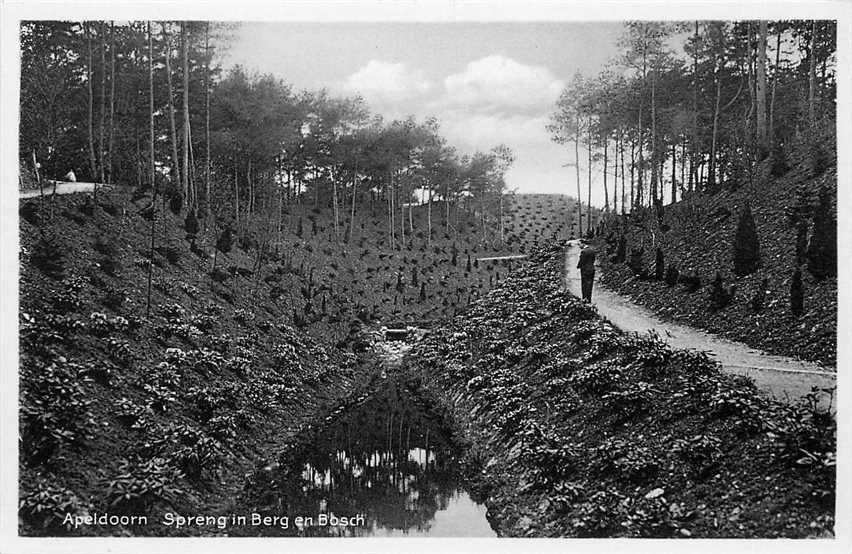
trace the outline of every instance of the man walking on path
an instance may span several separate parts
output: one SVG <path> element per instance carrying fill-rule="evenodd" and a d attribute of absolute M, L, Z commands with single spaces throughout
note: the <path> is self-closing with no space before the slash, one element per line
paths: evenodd
<path fill-rule="evenodd" d="M 595 272 L 595 260 L 596 252 L 590 245 L 582 249 L 579 257 L 579 261 L 577 266 L 580 270 L 581 280 L 582 298 L 584 302 L 591 303 L 592 290 Z"/>

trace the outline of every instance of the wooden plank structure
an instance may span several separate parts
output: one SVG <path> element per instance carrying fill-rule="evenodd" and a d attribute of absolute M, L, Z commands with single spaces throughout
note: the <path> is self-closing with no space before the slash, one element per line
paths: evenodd
<path fill-rule="evenodd" d="M 477 258 L 479 262 L 487 261 L 497 261 L 506 260 L 523 259 L 528 257 L 528 255 L 510 255 L 506 256 L 486 257 Z"/>

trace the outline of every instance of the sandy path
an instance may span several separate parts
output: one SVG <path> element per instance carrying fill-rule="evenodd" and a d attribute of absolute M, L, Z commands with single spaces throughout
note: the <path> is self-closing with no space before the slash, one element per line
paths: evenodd
<path fill-rule="evenodd" d="M 601 315 L 624 331 L 643 333 L 655 331 L 669 344 L 676 348 L 707 351 L 711 358 L 719 362 L 726 371 L 751 377 L 759 387 L 780 399 L 796 399 L 810 391 L 812 386 L 823 388 L 832 388 L 836 386 L 835 374 L 816 364 L 787 357 L 769 354 L 744 344 L 721 338 L 701 330 L 677 323 L 662 320 L 649 310 L 606 288 L 597 281 L 601 271 L 597 271 L 592 300 Z M 580 293 L 579 271 L 576 267 L 580 249 L 578 241 L 572 240 L 567 243 L 565 285 L 568 291 L 579 297 Z M 827 404 L 829 394 L 823 394 L 823 404 Z"/>

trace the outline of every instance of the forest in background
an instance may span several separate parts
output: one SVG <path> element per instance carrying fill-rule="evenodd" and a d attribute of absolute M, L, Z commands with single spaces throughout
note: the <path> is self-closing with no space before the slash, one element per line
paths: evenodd
<path fill-rule="evenodd" d="M 44 177 L 58 178 L 73 169 L 78 180 L 134 186 L 141 193 L 153 191 L 176 212 L 185 211 L 189 227 L 229 235 L 263 246 L 281 237 L 283 208 L 291 202 L 332 208 L 335 235 L 352 240 L 359 203 L 385 203 L 391 245 L 398 248 L 413 231 L 411 205 L 428 200 L 427 235 L 433 236 L 431 210 L 433 200 L 443 200 L 445 228 L 449 231 L 451 207 L 463 198 L 465 207 L 475 212 L 483 232 L 489 224 L 496 229 L 506 187 L 503 176 L 515 158 L 509 148 L 501 144 L 486 152 L 460 153 L 441 136 L 439 122 L 434 118 L 385 121 L 370 111 L 361 97 L 336 97 L 325 91 L 299 91 L 275 76 L 255 74 L 239 66 L 223 73 L 216 52 L 226 48 L 234 25 L 197 21 L 131 22 L 80 22 L 32 21 L 21 25 L 21 117 L 19 154 L 22 168 L 38 183 Z"/>
<path fill-rule="evenodd" d="M 834 132 L 836 105 L 836 22 L 829 20 L 752 21 L 626 22 L 619 42 L 620 54 L 595 77 L 576 74 L 559 99 L 548 127 L 555 142 L 566 145 L 574 153 L 578 199 L 584 197 L 582 185 L 589 184 L 585 196 L 591 204 L 593 177 L 604 189 L 604 211 L 623 214 L 639 207 L 659 207 L 696 194 L 734 190 L 757 179 L 756 164 L 768 159 L 775 175 L 786 172 L 789 152 L 794 143 L 810 144 L 809 161 L 818 170 L 827 165 L 834 142 L 825 140 L 823 128 Z M 588 169 L 587 180 L 581 176 L 580 164 Z"/>

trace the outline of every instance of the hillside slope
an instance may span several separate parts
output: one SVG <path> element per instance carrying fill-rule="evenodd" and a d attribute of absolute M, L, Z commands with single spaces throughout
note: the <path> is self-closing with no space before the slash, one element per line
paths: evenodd
<path fill-rule="evenodd" d="M 452 324 L 433 330 L 406 359 L 410 371 L 424 378 L 452 413 L 470 442 L 471 479 L 486 500 L 492 522 L 502 536 L 647 537 L 797 537 L 830 535 L 833 529 L 835 428 L 832 417 L 808 404 L 789 406 L 763 398 L 751 382 L 724 374 L 703 353 L 674 351 L 657 340 L 622 333 L 577 298 L 560 289 L 564 253 L 557 244 L 541 250 L 500 285 L 453 320 Z"/>
<path fill-rule="evenodd" d="M 565 237 L 569 218 L 559 218 L 564 201 L 558 197 L 518 198 L 508 208 L 503 246 L 493 230 L 481 233 L 472 214 L 460 213 L 456 232 L 447 231 L 435 206 L 432 245 L 424 237 L 426 206 L 414 208 L 404 245 L 390 249 L 382 212 L 361 206 L 351 244 L 333 234 L 331 210 L 297 205 L 288 208 L 278 245 L 261 250 L 250 234 L 240 238 L 229 252 L 213 255 L 213 234 L 202 234 L 195 249 L 185 238 L 182 216 L 158 208 L 153 225 L 148 210 L 150 197 L 100 193 L 96 203 L 89 194 L 61 196 L 40 205 L 38 200 L 21 202 L 20 342 L 21 532 L 26 535 L 63 534 L 175 534 L 174 528 L 128 526 L 72 529 L 63 524 L 64 513 L 147 513 L 155 517 L 167 510 L 214 513 L 231 500 L 256 460 L 273 459 L 292 431 L 348 394 L 373 364 L 363 331 L 398 323 L 428 324 L 453 314 L 457 309 L 502 280 L 513 261 L 477 262 L 478 257 L 523 253 L 544 238 Z M 153 227 L 155 245 L 148 314 L 148 258 Z M 524 212 L 545 212 L 548 220 L 527 219 Z"/>
<path fill-rule="evenodd" d="M 768 162 L 758 166 L 753 183 L 744 182 L 736 191 L 726 190 L 714 195 L 697 196 L 666 207 L 661 220 L 647 210 L 611 222 L 604 232 L 609 243 L 606 256 L 601 256 L 604 284 L 662 315 L 771 352 L 817 362 L 831 368 L 836 362 L 837 277 L 818 279 L 803 269 L 804 311 L 801 316 L 792 315 L 790 308 L 791 283 L 797 256 L 797 217 L 806 220 L 813 231 L 812 216 L 820 189 L 827 188 L 834 206 L 836 202 L 837 178 L 836 162 L 833 154 L 823 163 L 827 166 L 816 175 L 808 161 L 807 145 L 800 145 L 788 155 L 789 170 L 779 176 L 773 176 Z M 760 265 L 754 273 L 741 277 L 733 275 L 733 241 L 740 215 L 747 205 L 751 208 L 759 240 Z M 673 265 L 681 275 L 695 274 L 700 278 L 701 288 L 692 292 L 682 284 L 672 286 L 654 278 L 657 248 L 661 248 L 666 266 Z M 722 276 L 725 289 L 736 286 L 733 302 L 720 310 L 710 307 L 710 286 L 717 272 Z M 643 248 L 642 265 L 650 277 L 639 277 L 628 265 L 631 250 Z M 626 263 L 613 263 L 621 236 L 626 238 Z M 756 310 L 751 302 L 761 289 L 764 297 L 761 309 Z M 833 145 L 825 144 L 826 151 L 833 152 Z"/>

